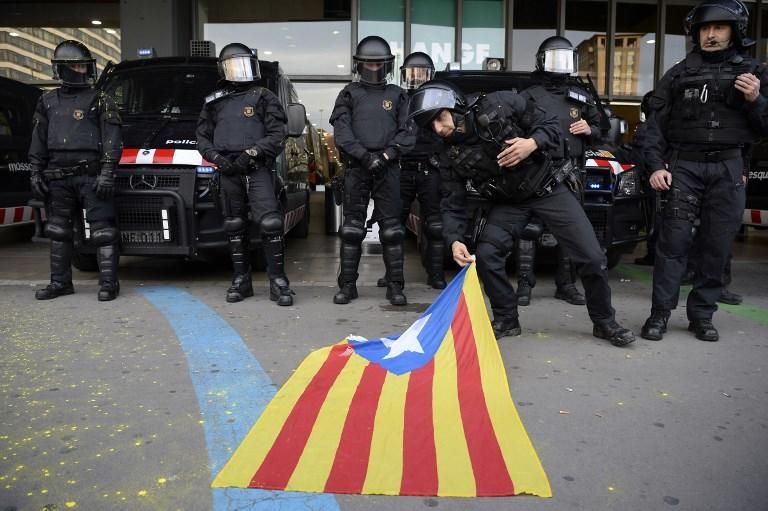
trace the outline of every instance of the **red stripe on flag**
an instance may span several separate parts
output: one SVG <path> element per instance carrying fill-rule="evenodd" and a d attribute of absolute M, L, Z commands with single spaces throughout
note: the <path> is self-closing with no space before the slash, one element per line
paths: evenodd
<path fill-rule="evenodd" d="M 135 164 L 136 160 L 139 150 L 138 148 L 127 148 L 123 149 L 120 161 L 120 164 Z"/>
<path fill-rule="evenodd" d="M 497 496 L 514 494 L 514 488 L 492 425 L 482 385 L 476 342 L 464 294 L 462 292 L 451 327 L 453 333 L 458 369 L 457 379 L 460 407 L 468 449 L 476 482 L 477 496 Z"/>
<path fill-rule="evenodd" d="M 365 368 L 350 405 L 330 474 L 326 482 L 325 492 L 361 494 L 367 471 L 374 425 L 379 399 L 387 371 L 377 364 L 371 363 Z"/>
<path fill-rule="evenodd" d="M 153 164 L 173 164 L 173 159 L 174 149 L 164 148 L 160 149 L 156 149 L 153 158 Z"/>
<path fill-rule="evenodd" d="M 412 372 L 409 380 L 404 411 L 403 456 L 403 470 L 400 495 L 413 495 L 432 496 L 437 495 L 438 485 L 436 449 L 434 439 L 432 398 L 432 389 L 434 370 L 434 358 L 426 365 Z"/>
<path fill-rule="evenodd" d="M 249 487 L 255 487 L 271 489 L 284 489 L 294 471 L 314 425 L 315 421 L 331 387 L 349 359 L 349 356 L 341 356 L 348 348 L 348 344 L 341 344 L 333 347 L 324 363 L 307 386 L 283 425 L 279 434 L 259 468 L 252 478 Z"/>
<path fill-rule="evenodd" d="M 14 213 L 13 223 L 18 223 L 22 221 L 23 220 L 24 212 L 24 207 L 19 207 L 15 208 Z"/>
<path fill-rule="evenodd" d="M 751 210 L 751 217 L 752 223 L 759 224 L 761 224 L 761 211 L 759 210 Z"/>

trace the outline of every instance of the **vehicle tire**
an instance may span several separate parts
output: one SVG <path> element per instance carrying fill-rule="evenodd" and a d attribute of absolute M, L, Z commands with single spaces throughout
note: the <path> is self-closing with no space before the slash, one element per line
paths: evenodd
<path fill-rule="evenodd" d="M 606 256 L 607 256 L 607 268 L 612 269 L 619 264 L 623 255 L 624 255 L 624 251 L 617 249 L 608 249 Z"/>
<path fill-rule="evenodd" d="M 309 235 L 310 213 L 310 196 L 308 191 L 306 197 L 304 215 L 301 221 L 291 230 L 289 234 L 293 237 L 300 238 L 305 238 Z"/>
<path fill-rule="evenodd" d="M 81 271 L 87 272 L 91 272 L 98 271 L 98 266 L 96 256 L 97 255 L 93 254 L 83 253 L 79 252 L 75 249 L 72 254 L 72 265 L 77 269 Z"/>

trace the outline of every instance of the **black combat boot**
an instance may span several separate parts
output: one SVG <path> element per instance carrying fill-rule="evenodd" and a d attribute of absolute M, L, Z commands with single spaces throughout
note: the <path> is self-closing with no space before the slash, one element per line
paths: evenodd
<path fill-rule="evenodd" d="M 119 295 L 120 289 L 120 285 L 117 276 L 117 270 L 119 263 L 119 253 L 117 245 L 111 245 L 101 246 L 97 248 L 97 260 L 100 276 L 99 280 L 100 288 L 98 292 L 98 301 L 109 301 L 113 300 Z"/>
<path fill-rule="evenodd" d="M 73 294 L 74 290 L 72 282 L 71 261 L 72 246 L 70 241 L 59 241 L 51 240 L 50 245 L 50 255 L 51 283 L 44 288 L 36 290 L 35 297 L 38 300 L 47 300 L 56 298 L 60 296 Z"/>
<path fill-rule="evenodd" d="M 280 277 L 270 279 L 270 300 L 275 301 L 280 306 L 289 306 L 293 304 L 293 295 L 296 295 L 290 288 L 288 278 Z"/>
<path fill-rule="evenodd" d="M 612 345 L 619 347 L 625 346 L 635 341 L 635 337 L 632 331 L 619 325 L 615 320 L 611 320 L 601 323 L 594 323 L 593 330 L 593 336 L 603 339 L 609 340 Z"/>
<path fill-rule="evenodd" d="M 236 303 L 254 295 L 252 285 L 251 273 L 249 257 L 249 245 L 247 236 L 243 234 L 237 235 L 230 235 L 228 244 L 233 267 L 233 277 L 232 282 L 226 293 L 226 301 L 229 303 Z"/>
<path fill-rule="evenodd" d="M 742 304 L 743 300 L 743 296 L 732 292 L 725 287 L 723 287 L 722 292 L 716 302 L 732 305 L 738 305 Z"/>
<path fill-rule="evenodd" d="M 491 324 L 495 336 L 497 340 L 506 336 L 517 336 L 521 335 L 521 326 L 517 317 L 501 317 L 495 319 Z"/>
<path fill-rule="evenodd" d="M 666 332 L 668 320 L 670 316 L 670 312 L 665 310 L 653 309 L 652 308 L 651 315 L 644 324 L 641 330 L 641 337 L 648 340 L 658 341 L 662 339 L 665 332 Z"/>
<path fill-rule="evenodd" d="M 427 284 L 434 289 L 441 290 L 446 288 L 447 284 L 444 275 L 440 274 L 441 275 L 430 274 L 427 280 Z"/>
<path fill-rule="evenodd" d="M 719 339 L 719 334 L 717 330 L 709 319 L 698 319 L 694 320 L 691 320 L 688 327 L 688 330 L 694 332 L 697 339 L 710 342 L 717 342 Z"/>
<path fill-rule="evenodd" d="M 339 291 L 334 295 L 333 300 L 334 304 L 348 304 L 352 300 L 358 298 L 358 293 L 355 282 L 348 282 L 340 285 Z"/>
<path fill-rule="evenodd" d="M 585 305 L 586 303 L 585 297 L 579 291 L 574 284 L 567 284 L 562 286 L 557 287 L 554 297 L 557 299 L 563 300 L 573 305 Z"/>
<path fill-rule="evenodd" d="M 407 305 L 407 301 L 406 297 L 403 292 L 403 287 L 402 283 L 396 282 L 387 282 L 387 288 L 386 297 L 392 305 L 401 306 Z"/>
<path fill-rule="evenodd" d="M 526 306 L 530 305 L 531 301 L 532 286 L 530 284 L 527 279 L 523 278 L 523 279 L 518 280 L 518 285 L 516 293 L 517 297 L 517 304 L 520 306 Z"/>
<path fill-rule="evenodd" d="M 382 277 L 377 280 L 377 287 L 382 288 L 387 287 L 387 281 L 386 276 Z"/>

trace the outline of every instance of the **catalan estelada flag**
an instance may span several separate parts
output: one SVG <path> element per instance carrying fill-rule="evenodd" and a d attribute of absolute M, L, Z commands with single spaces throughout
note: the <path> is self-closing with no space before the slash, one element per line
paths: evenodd
<path fill-rule="evenodd" d="M 473 263 L 460 272 L 422 316 L 401 335 L 371 340 L 354 335 L 337 344 L 311 353 L 278 392 L 213 483 L 213 487 L 255 488 L 334 493 L 471 497 L 528 494 L 551 497 L 548 479 L 514 407 L 500 353 L 489 320 Z"/>

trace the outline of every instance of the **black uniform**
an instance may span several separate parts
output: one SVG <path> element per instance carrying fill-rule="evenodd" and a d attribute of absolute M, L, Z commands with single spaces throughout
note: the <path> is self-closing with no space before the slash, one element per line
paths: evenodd
<path fill-rule="evenodd" d="M 87 226 L 85 237 L 89 231 L 91 240 L 97 247 L 97 259 L 100 275 L 99 300 L 113 299 L 119 291 L 117 276 L 119 235 L 115 222 L 115 207 L 113 193 L 113 174 L 122 152 L 121 122 L 117 108 L 111 97 L 90 87 L 65 87 L 46 93 L 39 99 L 34 116 L 34 125 L 29 155 L 34 175 L 41 175 L 49 190 L 46 204 L 48 215 L 46 232 L 51 241 L 51 287 L 67 290 L 58 294 L 72 293 L 72 280 L 71 263 L 73 236 L 73 225 L 78 209 L 84 209 Z M 49 289 L 42 289 L 35 294 L 38 299 L 54 298 L 58 293 Z M 102 189 L 98 191 L 98 183 L 102 183 Z"/>
<path fill-rule="evenodd" d="M 197 125 L 198 150 L 206 160 L 216 163 L 223 162 L 219 169 L 220 179 L 220 208 L 224 217 L 224 228 L 227 233 L 234 270 L 233 287 L 244 290 L 245 296 L 252 296 L 249 256 L 249 237 L 248 210 L 260 233 L 270 280 L 270 298 L 282 305 L 290 305 L 292 301 L 284 266 L 284 215 L 276 194 L 276 176 L 272 169 L 276 158 L 283 151 L 287 132 L 285 112 L 277 96 L 266 88 L 247 83 L 243 84 L 229 84 L 207 97 Z M 222 158 L 234 163 L 247 150 L 255 150 L 257 155 L 240 168 L 229 168 Z M 228 292 L 228 301 L 238 301 L 236 294 Z"/>
<path fill-rule="evenodd" d="M 686 268 L 686 260 L 692 245 L 692 225 L 696 218 L 701 218 L 698 269 L 687 302 L 687 315 L 693 328 L 702 320 L 709 322 L 717 307 L 716 303 L 723 286 L 722 278 L 733 240 L 742 220 L 745 198 L 743 175 L 747 166 L 745 155 L 751 142 L 768 132 L 768 77 L 760 65 L 751 57 L 740 55 L 736 47 L 708 54 L 696 48 L 681 62 L 672 67 L 663 77 L 651 98 L 644 154 L 649 168 L 654 170 L 665 169 L 666 163 L 673 176 L 671 190 L 665 193 L 667 199 L 657 242 L 653 284 L 652 315 L 663 316 L 664 328 L 670 311 L 678 305 L 680 283 Z M 753 73 L 760 77 L 761 93 L 754 103 L 747 103 L 742 95 L 733 85 L 735 78 L 742 73 Z M 697 330 L 697 336 L 717 341 L 717 332 L 701 333 Z M 660 339 L 661 335 L 646 336 L 647 321 L 643 337 Z"/>
<path fill-rule="evenodd" d="M 442 148 L 442 141 L 432 132 L 413 127 L 417 130 L 416 144 L 413 150 L 405 157 L 401 159 L 400 194 L 402 208 L 401 221 L 405 225 L 410 214 L 411 204 L 417 198 L 419 202 L 420 212 L 427 246 L 425 262 L 428 278 L 428 284 L 438 289 L 445 288 L 444 267 L 445 247 L 442 234 L 442 219 L 440 211 L 440 175 L 435 158 Z"/>
<path fill-rule="evenodd" d="M 567 187 L 552 181 L 554 173 L 529 171 L 521 164 L 511 169 L 497 167 L 495 155 L 502 149 L 493 133 L 502 133 L 504 139 L 520 136 L 535 139 L 539 149 L 535 154 L 559 149 L 561 131 L 556 117 L 543 111 L 512 92 L 495 92 L 483 97 L 475 108 L 466 114 L 467 134 L 458 144 L 447 146 L 445 159 L 451 163 L 442 170 L 444 197 L 441 203 L 445 241 L 450 246 L 456 241 L 463 241 L 467 223 L 465 178 L 470 177 L 473 186 L 489 197 L 493 204 L 488 213 L 487 224 L 480 237 L 476 251 L 478 272 L 491 303 L 497 335 L 519 334 L 517 298 L 505 272 L 506 260 L 522 230 L 534 214 L 547 224 L 579 271 L 586 292 L 588 313 L 595 324 L 594 335 L 610 339 L 615 345 L 623 345 L 634 340 L 630 332 L 615 323 L 606 271 L 606 259 L 579 201 Z M 525 161 L 536 170 L 538 164 L 533 157 Z M 468 160 L 473 163 L 467 174 L 462 162 Z"/>
<path fill-rule="evenodd" d="M 601 140 L 600 114 L 596 106 L 588 94 L 576 84 L 566 81 L 565 77 L 555 78 L 549 73 L 536 72 L 532 74 L 545 83 L 531 87 L 520 93 L 550 114 L 554 114 L 560 122 L 563 137 L 556 153 L 557 159 L 569 159 L 579 174 L 584 165 L 584 152 L 587 146 L 597 143 Z M 530 289 L 535 286 L 534 264 L 535 258 L 536 240 L 521 239 L 518 248 L 518 296 L 526 301 L 530 300 Z M 575 304 L 583 304 L 585 300 L 574 286 L 575 276 L 569 259 L 560 246 L 558 252 L 558 263 L 555 278 L 557 289 L 555 296 Z M 569 130 L 571 124 L 582 119 L 586 120 L 592 130 L 589 136 L 571 134 Z M 578 173 L 573 176 L 578 179 Z"/>
<path fill-rule="evenodd" d="M 341 270 L 338 280 L 340 288 L 350 291 L 347 295 L 354 299 L 357 295 L 355 284 L 358 277 L 358 268 L 365 234 L 368 203 L 372 195 L 374 202 L 373 220 L 378 222 L 388 285 L 397 285 L 400 294 L 404 283 L 403 266 L 403 239 L 406 231 L 401 221 L 400 170 L 398 159 L 411 150 L 415 142 L 415 136 L 406 123 L 408 96 L 400 87 L 390 84 L 380 86 L 354 82 L 345 87 L 338 95 L 330 120 L 334 128 L 334 137 L 346 164 L 344 179 L 343 225 L 341 231 Z M 346 300 L 335 298 L 336 303 L 346 303 Z"/>

